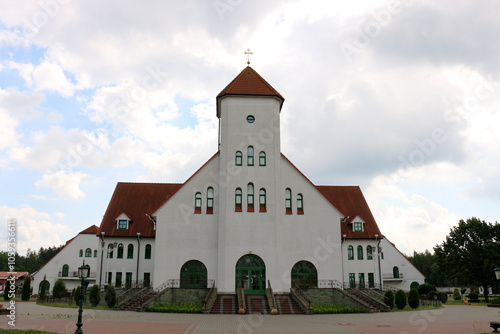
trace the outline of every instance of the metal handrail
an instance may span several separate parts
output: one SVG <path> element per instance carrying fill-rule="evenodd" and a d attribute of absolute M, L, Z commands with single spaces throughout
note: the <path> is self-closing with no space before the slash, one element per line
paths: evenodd
<path fill-rule="evenodd" d="M 266 297 L 267 297 L 270 309 L 271 312 L 278 309 L 277 306 L 277 304 L 273 291 L 271 284 L 269 279 L 268 281 L 268 287 L 266 290 Z"/>
<path fill-rule="evenodd" d="M 312 301 L 310 299 L 300 288 L 292 279 L 292 287 L 291 291 L 303 299 L 307 304 L 306 305 L 305 304 L 306 308 L 311 308 Z"/>

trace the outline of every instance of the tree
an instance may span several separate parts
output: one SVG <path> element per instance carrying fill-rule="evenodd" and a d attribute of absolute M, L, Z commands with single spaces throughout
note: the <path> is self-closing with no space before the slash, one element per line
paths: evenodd
<path fill-rule="evenodd" d="M 392 290 L 387 290 L 389 291 L 386 291 L 384 300 L 385 304 L 387 304 L 392 310 L 394 307 L 394 303 L 395 299 L 394 294 Z"/>
<path fill-rule="evenodd" d="M 488 302 L 488 286 L 497 284 L 494 273 L 494 268 L 500 265 L 500 225 L 488 223 L 477 218 L 473 217 L 466 221 L 460 220 L 458 226 L 453 227 L 443 243 L 434 247 L 437 263 L 443 272 L 450 277 L 458 279 L 468 285 L 475 286 L 482 286 L 485 292 L 484 294 L 486 302 Z"/>
<path fill-rule="evenodd" d="M 95 307 L 100 303 L 100 293 L 99 286 L 97 285 L 93 285 L 90 290 L 89 293 L 89 300 L 92 306 Z"/>
<path fill-rule="evenodd" d="M 407 303 L 407 298 L 406 293 L 402 290 L 398 290 L 395 295 L 395 304 L 397 308 L 401 310 L 404 309 Z"/>
<path fill-rule="evenodd" d="M 30 299 L 31 293 L 31 279 L 32 278 L 28 277 L 24 280 L 24 282 L 22 290 L 22 297 L 21 297 L 23 301 L 27 301 Z"/>
<path fill-rule="evenodd" d="M 67 293 L 66 285 L 62 279 L 58 279 L 54 284 L 54 286 L 52 292 L 54 298 L 59 298 L 64 297 Z"/>
<path fill-rule="evenodd" d="M 11 283 L 12 283 L 10 279 L 7 279 L 5 284 L 4 293 L 4 299 L 5 301 L 9 301 L 11 298 Z M 9 278 L 11 277 L 13 276 L 9 276 Z"/>
<path fill-rule="evenodd" d="M 427 282 L 436 286 L 447 286 L 460 285 L 459 281 L 450 281 L 448 277 L 441 271 L 436 261 L 436 255 L 426 250 L 425 252 L 419 253 L 414 250 L 413 255 L 407 257 L 410 262 L 426 277 Z"/>
<path fill-rule="evenodd" d="M 116 291 L 114 287 L 115 286 L 109 285 L 106 290 L 105 295 L 105 301 L 107 305 L 109 308 L 113 308 L 116 304 Z"/>
<path fill-rule="evenodd" d="M 420 298 L 419 293 L 417 289 L 411 289 L 409 294 L 408 297 L 408 305 L 412 308 L 418 308 L 420 304 Z"/>

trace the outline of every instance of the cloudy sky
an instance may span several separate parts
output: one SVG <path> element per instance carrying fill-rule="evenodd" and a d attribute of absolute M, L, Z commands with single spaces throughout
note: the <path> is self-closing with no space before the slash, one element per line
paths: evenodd
<path fill-rule="evenodd" d="M 286 98 L 282 113 L 282 152 L 317 185 L 360 185 L 384 235 L 406 254 L 429 249 L 441 242 L 459 219 L 475 216 L 494 223 L 500 214 L 500 111 L 500 22 L 497 17 L 500 6 L 496 1 L 451 0 L 327 1 L 262 0 L 104 1 L 49 0 L 34 1 L 0 0 L 0 217 L 5 227 L 0 229 L 0 249 L 5 249 L 7 220 L 18 220 L 18 252 L 61 244 L 91 224 L 99 225 L 117 181 L 183 182 L 217 150 L 217 122 L 214 97 L 246 66 L 245 49 L 253 49 L 252 66 Z"/>

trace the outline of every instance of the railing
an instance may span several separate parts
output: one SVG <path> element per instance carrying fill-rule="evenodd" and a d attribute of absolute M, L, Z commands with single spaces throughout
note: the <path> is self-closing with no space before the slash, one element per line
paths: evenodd
<path fill-rule="evenodd" d="M 154 289 L 155 292 L 160 292 L 166 289 L 167 288 L 179 288 L 180 286 L 180 279 L 169 279 L 159 286 Z"/>
<path fill-rule="evenodd" d="M 299 302 L 299 304 L 302 304 L 306 310 L 305 309 L 306 313 L 312 312 L 312 307 L 311 305 L 312 303 L 308 296 L 306 295 L 294 281 L 292 281 L 292 284 L 291 293 Z"/>
<path fill-rule="evenodd" d="M 214 280 L 211 288 L 204 301 L 203 313 L 209 313 L 213 307 L 214 304 L 217 298 L 217 289 L 215 286 L 215 280 Z"/>
<path fill-rule="evenodd" d="M 271 314 L 273 314 L 273 311 L 276 312 L 277 312 L 277 303 L 274 295 L 270 281 L 269 279 L 268 282 L 268 287 L 266 290 L 266 296 L 268 300 L 269 305 Z M 276 311 L 274 311 L 275 309 Z"/>
<path fill-rule="evenodd" d="M 211 279 L 207 280 L 207 289 L 208 287 L 210 289 L 215 288 L 215 281 L 214 279 Z"/>
<path fill-rule="evenodd" d="M 78 271 L 67 272 L 69 273 L 65 276 L 62 275 L 62 271 L 59 271 L 58 273 L 58 277 L 61 278 L 75 278 L 80 279 L 80 277 L 78 275 Z M 88 279 L 89 278 L 96 278 L 97 276 L 97 272 L 90 272 Z"/>
<path fill-rule="evenodd" d="M 246 312 L 246 302 L 245 298 L 244 291 L 243 287 L 239 287 L 238 289 L 237 287 L 237 294 L 238 310 L 245 310 Z"/>
<path fill-rule="evenodd" d="M 383 274 L 383 278 L 384 280 L 397 279 L 395 280 L 403 279 L 404 277 L 403 273 L 399 273 L 399 277 L 395 277 L 395 275 L 391 273 L 385 273 L 387 274 Z"/>
<path fill-rule="evenodd" d="M 330 288 L 337 288 L 342 289 L 343 287 L 343 286 L 342 282 L 335 280 L 318 280 L 318 288 L 323 288 L 321 289 Z"/>
<path fill-rule="evenodd" d="M 116 304 L 115 309 L 121 309 L 131 301 L 142 297 L 149 293 L 150 290 L 151 292 L 150 288 L 144 288 L 129 296 L 119 303 Z"/>

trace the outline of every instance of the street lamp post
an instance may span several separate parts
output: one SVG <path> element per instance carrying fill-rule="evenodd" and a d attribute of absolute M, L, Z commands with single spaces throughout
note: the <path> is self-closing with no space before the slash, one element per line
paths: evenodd
<path fill-rule="evenodd" d="M 77 328 L 75 332 L 75 334 L 83 334 L 83 332 L 81 328 L 83 324 L 82 321 L 83 306 L 84 292 L 85 287 L 84 282 L 85 284 L 85 278 L 88 278 L 90 273 L 90 267 L 89 265 L 85 265 L 84 261 L 82 266 L 78 268 L 78 276 L 81 280 L 81 287 L 79 305 L 78 317 L 77 324 L 76 323 Z"/>

